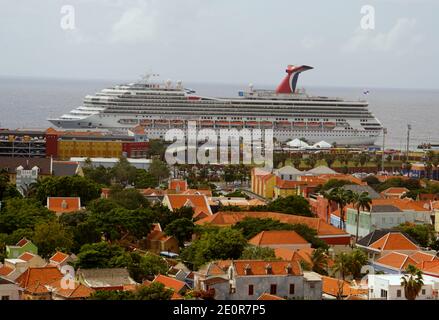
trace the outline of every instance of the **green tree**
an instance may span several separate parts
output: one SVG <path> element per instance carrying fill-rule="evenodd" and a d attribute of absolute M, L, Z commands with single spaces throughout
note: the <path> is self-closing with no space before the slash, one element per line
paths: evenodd
<path fill-rule="evenodd" d="M 359 227 L 360 215 L 360 209 L 365 210 L 370 210 L 370 209 L 372 202 L 371 198 L 369 196 L 368 192 L 357 193 L 353 192 L 351 202 L 353 203 L 354 207 L 357 211 L 356 224 L 356 233 L 355 242 L 359 241 L 358 240 Z"/>
<path fill-rule="evenodd" d="M 96 167 L 88 166 L 84 166 L 83 168 L 84 176 L 89 179 L 101 185 L 110 186 L 112 181 L 113 175 L 110 168 L 107 168 L 101 165 Z"/>
<path fill-rule="evenodd" d="M 93 292 L 88 299 L 89 300 L 135 300 L 135 295 L 133 292 L 129 291 L 102 290 L 98 290 L 94 292 Z"/>
<path fill-rule="evenodd" d="M 401 277 L 401 285 L 403 286 L 406 299 L 409 300 L 415 300 L 419 294 L 421 290 L 424 283 L 422 273 L 419 269 L 412 265 L 409 265 L 406 270 L 406 274 Z"/>
<path fill-rule="evenodd" d="M 137 169 L 137 172 L 136 177 L 134 183 L 135 187 L 140 189 L 149 188 L 154 188 L 158 186 L 158 181 L 157 177 L 153 175 L 149 172 L 142 169 Z"/>
<path fill-rule="evenodd" d="M 310 208 L 309 202 L 305 198 L 301 196 L 292 195 L 285 197 L 281 197 L 263 206 L 256 206 L 251 209 L 257 211 L 267 211 L 283 213 L 295 215 L 306 216 L 310 217 L 314 216 Z"/>
<path fill-rule="evenodd" d="M 49 222 L 51 220 L 56 219 L 56 215 L 43 206 L 37 201 L 33 199 L 28 199 L 12 198 L 14 199 L 9 199 L 3 202 L 3 207 L 0 213 L 0 233 L 11 233 L 18 229 L 32 229 L 39 223 Z"/>
<path fill-rule="evenodd" d="M 195 241 L 188 247 L 184 249 L 181 254 L 181 258 L 185 261 L 190 262 L 196 270 L 197 269 L 207 262 L 218 259 L 222 260 L 227 259 L 238 259 L 242 253 L 247 244 L 247 240 L 243 236 L 238 230 L 227 228 L 222 228 L 214 232 L 207 232 L 201 235 L 201 238 Z"/>
<path fill-rule="evenodd" d="M 34 233 L 32 239 L 35 244 L 38 248 L 38 252 L 42 257 L 47 258 L 53 255 L 57 250 L 65 252 L 70 252 L 73 242 L 72 236 L 70 232 L 66 229 L 58 221 L 54 220 L 47 223 L 41 223 L 36 225 Z"/>
<path fill-rule="evenodd" d="M 125 157 L 121 157 L 118 162 L 111 170 L 112 177 L 114 178 L 116 182 L 121 184 L 121 185 L 125 186 L 133 184 L 136 178 L 137 171 L 136 167 L 132 166 Z"/>
<path fill-rule="evenodd" d="M 151 254 L 146 254 L 141 257 L 141 258 L 139 266 L 141 270 L 144 279 L 145 278 L 150 279 L 159 274 L 165 275 L 168 273 L 169 267 L 165 259 L 157 255 Z"/>
<path fill-rule="evenodd" d="M 170 172 L 168 167 L 165 162 L 162 161 L 158 159 L 153 159 L 148 171 L 158 182 L 160 184 L 161 184 L 163 180 L 169 177 Z"/>
<path fill-rule="evenodd" d="M 178 241 L 180 247 L 184 247 L 184 242 L 190 240 L 195 228 L 193 221 L 187 218 L 181 218 L 173 221 L 169 224 L 166 226 L 165 230 L 164 230 L 166 234 L 170 236 L 174 236 Z"/>
<path fill-rule="evenodd" d="M 338 205 L 340 212 L 340 220 L 339 227 L 340 229 L 344 229 L 345 225 L 345 216 L 344 209 L 347 204 L 351 202 L 352 196 L 353 194 L 351 190 L 345 190 L 344 188 L 338 187 L 336 188 L 335 188 L 330 191 L 331 195 L 331 196 Z"/>
<path fill-rule="evenodd" d="M 435 237 L 435 233 L 434 226 L 430 224 L 414 224 L 407 222 L 396 227 L 396 229 L 406 233 L 410 236 L 416 241 L 423 247 L 427 247 L 434 241 Z"/>
<path fill-rule="evenodd" d="M 340 252 L 340 253 L 336 255 L 333 267 L 332 266 L 332 271 L 334 275 L 338 273 L 341 277 L 343 281 L 344 281 L 346 277 L 350 274 L 350 260 L 349 255 L 345 252 Z"/>
<path fill-rule="evenodd" d="M 87 244 L 83 246 L 77 256 L 77 260 L 75 262 L 75 268 L 91 269 L 92 268 L 109 268 L 113 267 L 120 266 L 121 261 L 120 257 L 125 255 L 124 249 L 117 245 L 113 245 L 106 242 L 98 242 L 100 243 Z"/>
<path fill-rule="evenodd" d="M 145 286 L 140 286 L 136 292 L 135 295 L 135 299 L 138 300 L 170 300 L 173 294 L 174 293 L 172 289 L 169 289 L 165 287 L 162 283 L 156 282 L 154 282 L 150 284 Z"/>
<path fill-rule="evenodd" d="M 159 139 L 149 140 L 149 148 L 147 152 L 149 158 L 157 157 L 162 160 L 164 160 L 164 155 L 166 150 L 166 146 L 163 141 Z"/>
<path fill-rule="evenodd" d="M 120 206 L 124 208 L 132 210 L 144 207 L 148 207 L 149 203 L 147 199 L 136 189 L 132 188 L 126 189 L 113 188 L 110 189 L 109 198 L 111 200 Z"/>
<path fill-rule="evenodd" d="M 359 279 L 361 276 L 361 271 L 362 267 L 368 263 L 368 259 L 366 254 L 362 251 L 358 249 L 355 249 L 349 253 L 349 272 L 355 279 Z"/>
<path fill-rule="evenodd" d="M 243 251 L 241 256 L 240 259 L 245 260 L 262 260 L 271 261 L 276 260 L 274 249 L 267 247 L 251 246 L 247 246 Z"/>
<path fill-rule="evenodd" d="M 313 251 L 313 252 L 311 256 L 312 266 L 312 271 L 313 271 L 320 274 L 326 275 L 328 274 L 327 270 L 328 266 L 328 258 L 327 251 L 322 248 L 318 248 Z"/>
<path fill-rule="evenodd" d="M 101 193 L 100 185 L 86 177 L 76 176 L 67 176 L 57 177 L 51 176 L 45 178 L 37 183 L 36 190 L 36 198 L 42 203 L 46 203 L 48 197 L 52 197 L 56 196 L 61 197 L 80 197 L 83 204 L 87 204 L 91 200 L 99 198 Z"/>

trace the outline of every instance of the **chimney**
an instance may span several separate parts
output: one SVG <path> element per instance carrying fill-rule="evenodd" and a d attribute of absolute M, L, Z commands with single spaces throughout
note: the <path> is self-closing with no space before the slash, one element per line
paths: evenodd
<path fill-rule="evenodd" d="M 68 205 L 65 199 L 64 199 L 61 204 L 62 209 L 67 209 Z"/>
<path fill-rule="evenodd" d="M 287 274 L 292 274 L 292 267 L 291 263 L 288 263 L 285 268 Z"/>
<path fill-rule="evenodd" d="M 272 266 L 269 264 L 268 264 L 265 266 L 266 274 L 272 274 Z"/>
<path fill-rule="evenodd" d="M 248 263 L 247 265 L 245 265 L 244 269 L 245 275 L 249 275 L 251 272 L 251 267 Z"/>

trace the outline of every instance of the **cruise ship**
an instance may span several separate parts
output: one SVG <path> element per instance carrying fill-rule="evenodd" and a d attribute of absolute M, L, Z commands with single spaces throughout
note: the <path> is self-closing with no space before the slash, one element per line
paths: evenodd
<path fill-rule="evenodd" d="M 102 90 L 94 95 L 88 95 L 84 98 L 83 105 L 57 118 L 47 119 L 56 126 L 67 129 L 106 129 L 116 131 L 123 131 L 140 125 L 145 128 L 145 132 L 150 139 L 164 138 L 166 131 L 172 128 L 186 128 L 188 121 L 195 121 L 198 128 L 211 128 L 217 131 L 228 128 L 273 129 L 273 134 L 276 141 L 283 142 L 297 138 L 312 142 L 325 141 L 332 144 L 343 145 L 372 145 L 381 133 L 382 125 L 368 109 L 368 103 L 362 100 L 352 101 L 336 98 L 309 95 L 297 88 L 298 77 L 302 72 L 313 68 L 305 65 L 299 66 L 288 65 L 286 75 L 275 90 L 255 90 L 251 84 L 245 91 L 239 91 L 237 98 L 218 98 L 199 95 L 193 90 L 185 88 L 180 80 L 173 85 L 169 79 L 163 83 L 154 83 L 148 76 L 139 82 L 116 86 Z"/>

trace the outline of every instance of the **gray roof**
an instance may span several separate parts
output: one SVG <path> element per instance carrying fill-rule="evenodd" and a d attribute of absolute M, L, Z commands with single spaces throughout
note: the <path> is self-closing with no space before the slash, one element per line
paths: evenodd
<path fill-rule="evenodd" d="M 59 176 L 57 177 L 64 176 L 72 176 L 76 174 L 80 163 L 74 162 L 54 161 L 52 168 L 54 177 L 55 176 Z"/>
<path fill-rule="evenodd" d="M 326 166 L 319 166 L 307 171 L 306 173 L 309 174 L 317 175 L 324 174 L 338 174 L 337 172 L 330 168 Z"/>
<path fill-rule="evenodd" d="M 400 233 L 402 234 L 415 244 L 419 246 L 418 242 L 406 233 L 398 230 L 390 229 L 378 229 L 373 231 L 358 241 L 357 240 L 357 244 L 364 247 L 368 247 L 373 243 L 380 239 L 389 233 Z"/>
<path fill-rule="evenodd" d="M 50 175 L 51 159 L 49 158 L 35 158 L 13 157 L 0 157 L 0 169 L 5 169 L 9 173 L 15 173 L 18 166 L 22 166 L 25 170 L 29 170 L 36 166 L 40 169 L 40 175 Z"/>
<path fill-rule="evenodd" d="M 367 192 L 370 198 L 373 199 L 378 199 L 382 198 L 382 196 L 372 188 L 370 186 L 358 185 L 353 184 L 351 185 L 347 185 L 343 186 L 343 189 L 348 190 L 350 190 L 356 193 L 358 193 Z"/>
<path fill-rule="evenodd" d="M 103 268 L 101 269 L 79 269 L 77 273 L 78 277 L 82 278 L 89 287 L 96 288 L 115 286 L 119 286 L 133 284 L 137 284 L 129 275 L 129 271 L 125 268 Z"/>
<path fill-rule="evenodd" d="M 374 205 L 371 207 L 371 211 L 372 213 L 376 213 L 383 212 L 381 213 L 388 212 L 403 212 L 400 209 L 392 205 Z"/>
<path fill-rule="evenodd" d="M 285 166 L 281 168 L 280 168 L 274 171 L 278 174 L 288 174 L 292 175 L 303 174 L 303 172 L 299 170 L 292 166 Z"/>

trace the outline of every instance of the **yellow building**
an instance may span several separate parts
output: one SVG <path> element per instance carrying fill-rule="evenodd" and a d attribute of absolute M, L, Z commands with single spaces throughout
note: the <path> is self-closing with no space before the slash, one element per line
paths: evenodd
<path fill-rule="evenodd" d="M 122 154 L 122 141 L 90 140 L 66 140 L 60 139 L 58 142 L 58 157 L 61 159 L 68 159 L 72 157 L 101 157 L 110 158 L 114 157 L 119 158 Z"/>
<path fill-rule="evenodd" d="M 274 187 L 274 198 L 276 199 L 280 197 L 285 197 L 294 195 L 298 195 L 299 191 L 299 185 L 303 184 L 302 182 L 298 181 L 294 181 L 277 179 L 277 183 Z"/>
<path fill-rule="evenodd" d="M 274 196 L 274 187 L 276 183 L 276 176 L 270 172 L 260 168 L 253 168 L 251 172 L 251 182 L 252 192 L 258 195 L 267 199 L 272 199 Z"/>

